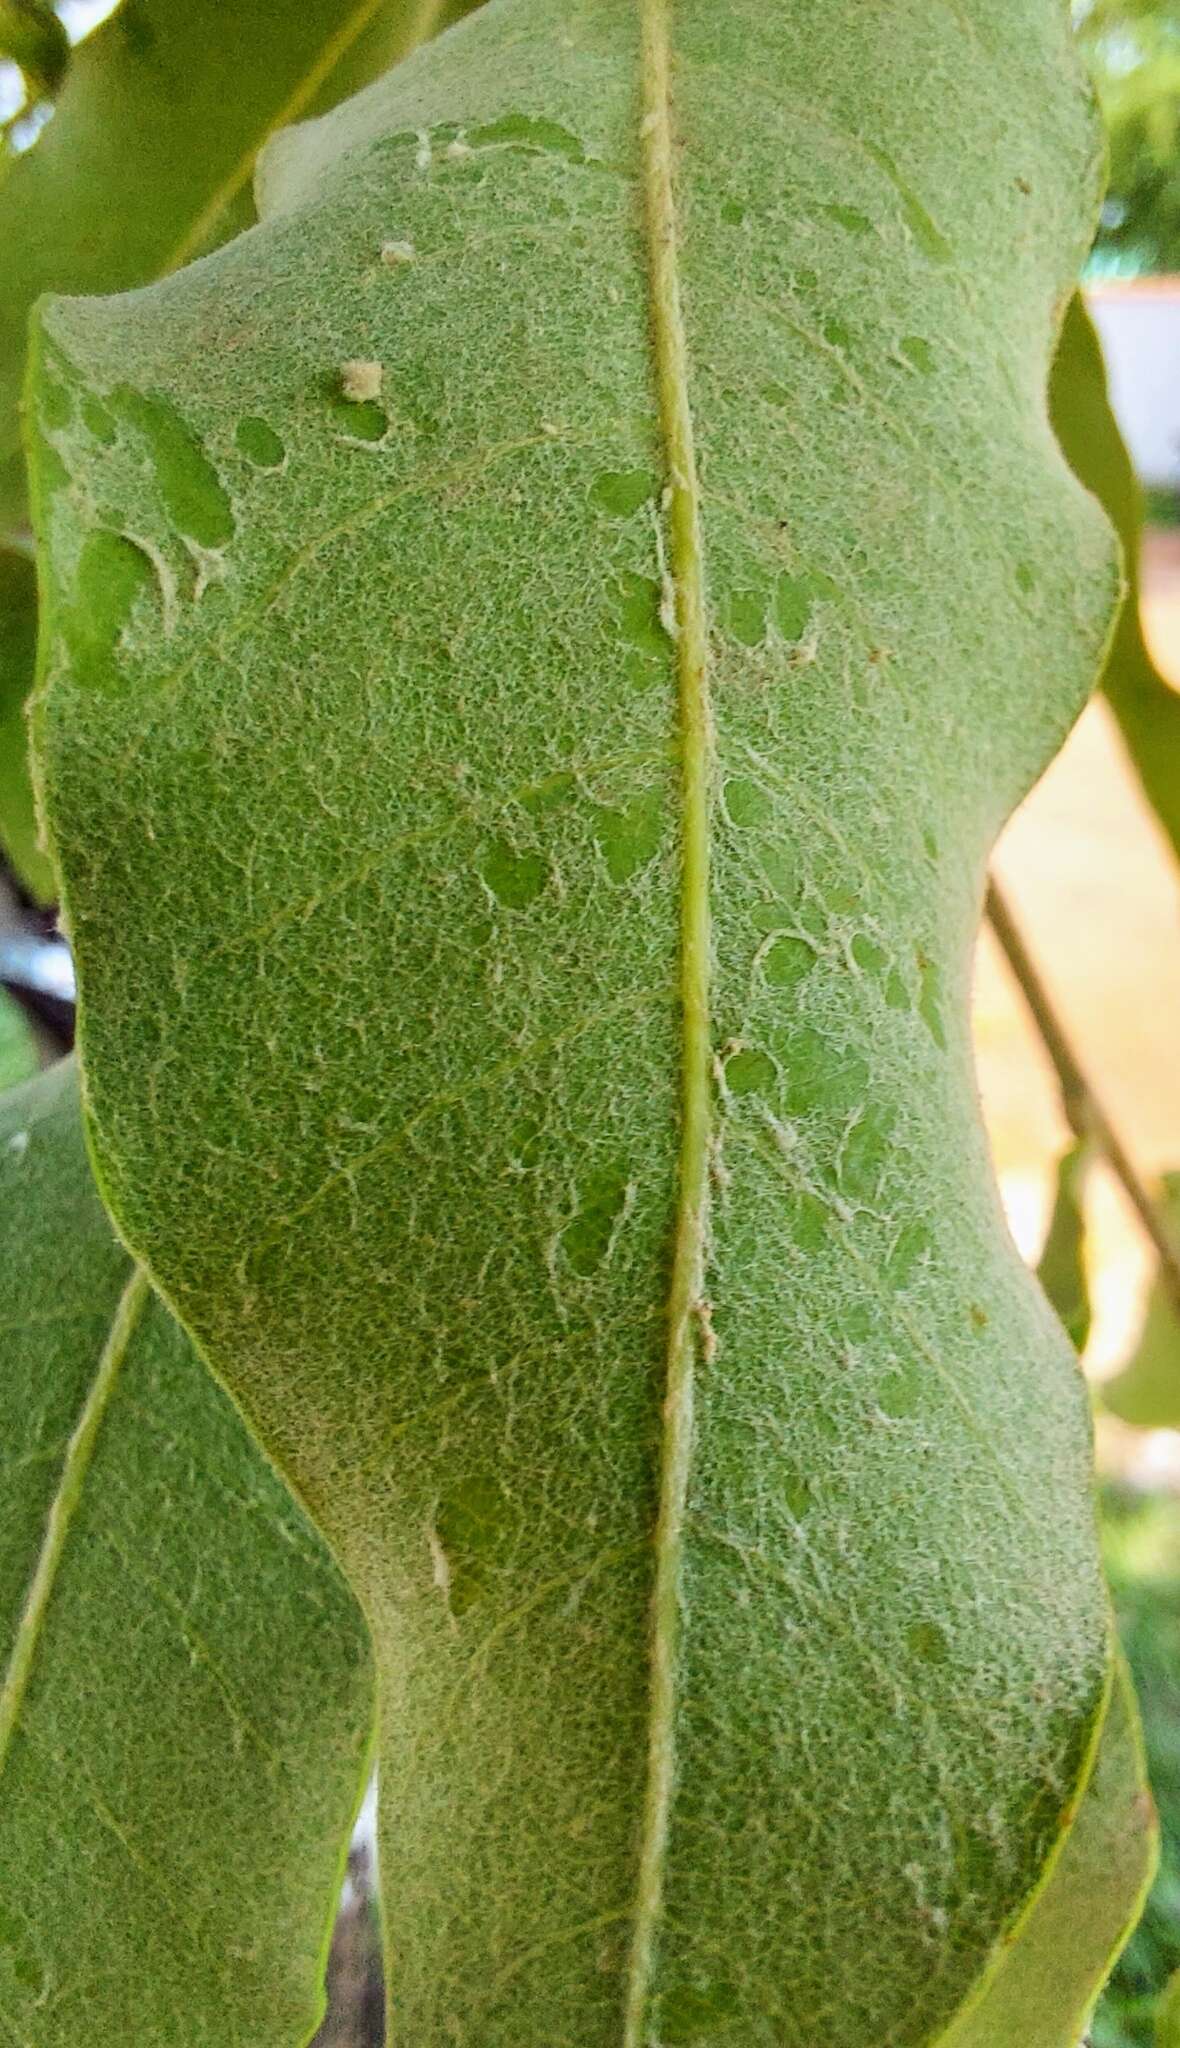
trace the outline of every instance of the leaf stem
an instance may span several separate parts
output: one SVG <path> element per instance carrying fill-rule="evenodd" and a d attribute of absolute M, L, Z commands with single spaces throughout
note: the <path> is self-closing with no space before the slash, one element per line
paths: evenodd
<path fill-rule="evenodd" d="M 636 1906 L 624 2020 L 623 2048 L 641 2048 L 649 2036 L 651 1995 L 675 1778 L 676 1716 L 685 1520 L 693 1444 L 696 1365 L 707 1309 L 704 1296 L 712 1110 L 710 851 L 710 791 L 713 743 L 699 490 L 689 389 L 688 344 L 681 301 L 672 104 L 670 0 L 640 0 L 642 93 L 641 126 L 653 355 L 667 472 L 664 508 L 674 611 L 681 764 L 680 978 L 682 1045 L 681 1118 L 677 1209 L 667 1321 L 667 1355 L 651 1617 L 651 1681 L 646 1788 L 640 1845 Z"/>
<path fill-rule="evenodd" d="M 1180 1314 L 1180 1250 L 1158 1202 L 1154 1200 L 1128 1154 L 1107 1111 L 1085 1071 L 1004 896 L 994 880 L 989 880 L 985 902 L 985 912 L 1056 1072 L 1065 1118 L 1078 1140 L 1090 1140 L 1097 1147 L 1121 1185 L 1159 1259 L 1161 1276 L 1173 1303 Z"/>

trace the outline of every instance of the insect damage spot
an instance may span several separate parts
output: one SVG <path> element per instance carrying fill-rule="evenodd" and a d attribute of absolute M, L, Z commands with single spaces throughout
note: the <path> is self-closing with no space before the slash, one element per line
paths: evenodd
<path fill-rule="evenodd" d="M 447 1601 L 452 1616 L 457 1620 L 487 1594 L 490 1573 L 510 1540 L 516 1519 L 512 1502 L 502 1486 L 492 1477 L 473 1476 L 438 1506 L 432 1529 L 428 1533 L 434 1581 Z"/>
<path fill-rule="evenodd" d="M 107 408 L 95 394 L 88 392 L 81 398 L 80 409 L 81 419 L 88 432 L 102 445 L 109 446 L 116 440 L 117 430 L 115 422 Z"/>
<path fill-rule="evenodd" d="M 752 589 L 730 591 L 724 602 L 722 609 L 723 623 L 729 634 L 741 644 L 751 648 L 761 645 L 766 633 L 768 604 L 765 594 Z"/>
<path fill-rule="evenodd" d="M 727 2030 L 729 2023 L 740 2011 L 737 1988 L 722 1979 L 707 1984 L 677 1987 L 664 1993 L 659 2006 L 658 2038 L 670 2048 L 691 2048 L 694 2043 L 712 2042 L 719 2028 Z"/>
<path fill-rule="evenodd" d="M 532 851 L 518 853 L 505 841 L 497 839 L 488 850 L 481 863 L 479 871 L 486 885 L 504 907 L 515 910 L 527 908 L 542 894 L 549 876 L 548 866 L 542 854 Z"/>
<path fill-rule="evenodd" d="M 658 581 L 627 570 L 619 579 L 619 625 L 623 637 L 646 654 L 665 656 L 671 643 L 661 616 L 662 593 Z"/>
<path fill-rule="evenodd" d="M 558 156 L 579 164 L 587 161 L 585 148 L 579 138 L 560 124 L 549 119 L 514 113 L 502 117 L 471 132 L 467 140 L 471 148 L 509 147 Z"/>
<path fill-rule="evenodd" d="M 118 645 L 140 593 L 158 590 L 155 567 L 147 553 L 126 535 L 99 528 L 88 535 L 82 547 L 75 576 L 72 601 L 63 618 L 62 629 L 76 680 L 85 687 L 108 691 L 119 688 L 124 681 L 117 656 Z"/>
<path fill-rule="evenodd" d="M 884 1277 L 895 1290 L 900 1290 L 906 1286 L 920 1265 L 928 1259 L 933 1247 L 932 1236 L 927 1226 L 920 1222 L 911 1222 L 901 1230 L 885 1263 Z"/>
<path fill-rule="evenodd" d="M 945 1025 L 942 1000 L 942 977 L 936 965 L 920 954 L 919 961 L 921 976 L 921 989 L 918 1006 L 919 1012 L 939 1050 L 945 1051 L 948 1043 Z"/>
<path fill-rule="evenodd" d="M 615 809 L 597 808 L 594 829 L 596 840 L 603 854 L 611 882 L 618 884 L 627 881 L 653 858 L 658 850 L 663 830 L 663 796 L 660 790 L 654 788 L 638 795 L 626 807 Z"/>
<path fill-rule="evenodd" d="M 205 548 L 223 547 L 233 537 L 234 521 L 230 500 L 214 467 L 208 459 L 194 431 L 167 400 L 122 385 L 110 394 L 108 404 L 115 417 L 142 435 L 148 445 L 160 494 L 171 519 L 182 534 Z"/>
<path fill-rule="evenodd" d="M 840 203 L 834 203 L 825 206 L 822 210 L 827 216 L 848 232 L 858 235 L 867 235 L 873 233 L 873 223 L 864 213 L 857 209 Z"/>
<path fill-rule="evenodd" d="M 885 151 L 870 143 L 865 145 L 868 154 L 884 173 L 894 187 L 900 201 L 904 220 L 918 246 L 930 260 L 943 265 L 951 263 L 954 257 L 953 246 L 937 227 L 926 208 L 902 175 L 893 159 Z"/>
<path fill-rule="evenodd" d="M 913 1656 L 924 1662 L 935 1664 L 946 1664 L 950 1654 L 950 1645 L 945 1630 L 936 1622 L 924 1620 L 911 1624 L 907 1632 L 907 1646 Z"/>
<path fill-rule="evenodd" d="M 258 467 L 272 469 L 280 467 L 285 458 L 285 446 L 279 436 L 263 418 L 250 416 L 239 421 L 235 433 L 235 442 L 240 452 L 252 463 Z"/>
<path fill-rule="evenodd" d="M 774 1061 L 763 1051 L 751 1048 L 743 1048 L 732 1053 L 725 1062 L 724 1073 L 726 1088 L 731 1095 L 739 1097 L 749 1095 L 769 1098 L 775 1094 L 778 1077 Z"/>
<path fill-rule="evenodd" d="M 936 367 L 936 356 L 932 345 L 921 336 L 909 335 L 901 338 L 898 344 L 899 352 L 914 369 L 924 376 L 932 375 Z"/>
<path fill-rule="evenodd" d="M 747 778 L 731 777 L 726 782 L 723 794 L 724 807 L 730 823 L 740 829 L 752 828 L 770 822 L 774 815 L 774 804 L 770 795 L 755 782 Z"/>
<path fill-rule="evenodd" d="M 816 955 L 811 945 L 805 940 L 789 935 L 777 939 L 764 956 L 762 966 L 764 979 L 771 987 L 788 988 L 796 986 L 813 968 L 816 962 Z"/>
<path fill-rule="evenodd" d="M 628 518 L 654 498 L 655 490 L 653 479 L 647 471 L 640 469 L 605 472 L 596 478 L 590 489 L 591 502 L 616 517 Z"/>
<path fill-rule="evenodd" d="M 578 1193 L 578 1210 L 561 1234 L 561 1246 L 568 1263 L 580 1277 L 589 1277 L 607 1258 L 618 1226 L 626 1211 L 630 1191 L 627 1176 L 621 1169 L 612 1168 L 600 1171 L 588 1177 Z"/>

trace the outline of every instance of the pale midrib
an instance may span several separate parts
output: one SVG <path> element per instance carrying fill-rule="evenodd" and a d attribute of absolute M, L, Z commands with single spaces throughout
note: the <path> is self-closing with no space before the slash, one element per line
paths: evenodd
<path fill-rule="evenodd" d="M 386 0 L 362 0 L 339 30 L 324 45 L 315 63 L 306 71 L 284 103 L 274 113 L 249 149 L 243 153 L 161 266 L 160 275 L 167 275 L 189 261 L 208 239 L 217 222 L 249 178 L 262 146 L 274 132 L 296 121 L 381 8 Z M 418 0 L 392 61 L 398 64 L 434 33 L 446 0 Z"/>
<path fill-rule="evenodd" d="M 99 1432 L 129 1344 L 140 1319 L 149 1291 L 147 1276 L 137 1267 L 124 1288 L 91 1384 L 66 1451 L 59 1484 L 47 1518 L 45 1531 L 0 1693 L 0 1774 L 4 1769 L 19 1720 L 73 1518 L 87 1478 Z"/>
<path fill-rule="evenodd" d="M 667 1359 L 651 1621 L 651 1660 L 648 1757 L 633 1941 L 627 1991 L 624 2048 L 644 2048 L 675 1774 L 675 1728 L 685 1516 L 692 1447 L 696 1354 L 707 1312 L 703 1299 L 712 1107 L 710 1002 L 709 793 L 712 745 L 699 496 L 688 385 L 688 355 L 680 293 L 671 104 L 670 0 L 641 0 L 643 170 L 650 272 L 651 316 L 659 403 L 667 467 L 666 508 L 669 564 L 675 591 L 681 758 L 682 848 L 680 929 L 682 1029 L 681 1135 L 677 1211 L 668 1315 Z"/>

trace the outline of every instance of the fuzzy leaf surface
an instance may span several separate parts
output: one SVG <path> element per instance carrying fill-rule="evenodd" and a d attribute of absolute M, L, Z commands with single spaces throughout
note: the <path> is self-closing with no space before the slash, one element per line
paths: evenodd
<path fill-rule="evenodd" d="M 267 152 L 260 228 L 149 293 L 44 312 L 31 402 L 49 593 L 38 759 L 78 957 L 88 1098 L 104 1190 L 127 1234 L 329 1536 L 371 1620 L 381 1684 L 382 1848 L 394 2036 L 413 2048 L 919 2048 L 947 2026 L 1046 1873 L 1091 1761 L 1106 1692 L 1106 1618 L 1090 1508 L 1088 1407 L 1068 1344 L 1005 1234 L 975 1103 L 965 999 L 988 847 L 1083 703 L 1118 584 L 1109 530 L 1058 454 L 1044 404 L 1056 317 L 1085 249 L 1095 197 L 1094 132 L 1056 0 L 984 0 L 974 8 L 746 0 L 496 0 L 388 79 Z"/>
<path fill-rule="evenodd" d="M 1048 1880 L 979 2003 L 949 2033 L 946 2048 L 1012 2048 L 1026 2043 L 1039 2048 L 1077 2048 L 1097 1997 L 1138 1919 L 1158 1859 L 1158 1828 L 1145 1774 L 1142 1736 L 1132 1682 L 1124 1662 L 1117 1654 L 1110 1703 L 1094 1768 L 1061 1853 Z"/>
<path fill-rule="evenodd" d="M 82 2041 L 141 2042 L 155 2048 L 303 2048 L 319 2016 L 324 1951 L 350 1823 L 363 1785 L 371 1724 L 372 1676 L 362 1620 L 324 1548 L 165 1308 L 139 1281 L 101 1206 L 87 1162 L 74 1066 L 67 1062 L 7 1095 L 0 1105 L 0 1263 L 4 1296 L 0 1553 L 0 2037 L 28 2048 L 77 2048 Z"/>

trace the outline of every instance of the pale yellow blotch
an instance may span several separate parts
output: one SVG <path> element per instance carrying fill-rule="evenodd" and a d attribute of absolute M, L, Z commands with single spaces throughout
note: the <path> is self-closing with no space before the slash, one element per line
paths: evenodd
<path fill-rule="evenodd" d="M 395 269 L 412 263 L 416 253 L 414 245 L 410 240 L 387 240 L 382 243 L 380 253 L 381 262 L 388 268 Z"/>
<path fill-rule="evenodd" d="M 364 359 L 351 359 L 340 366 L 340 386 L 344 397 L 351 402 L 371 402 L 380 397 L 383 383 L 383 370 L 380 362 Z"/>

